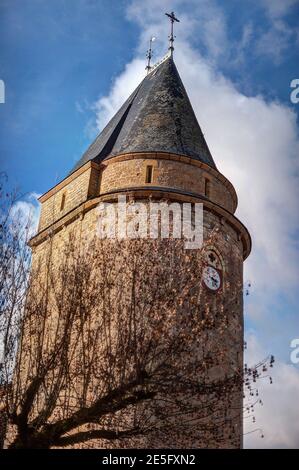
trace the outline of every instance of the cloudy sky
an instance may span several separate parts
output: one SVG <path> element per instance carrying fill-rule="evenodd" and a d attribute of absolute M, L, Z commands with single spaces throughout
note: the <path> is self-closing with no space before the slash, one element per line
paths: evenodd
<path fill-rule="evenodd" d="M 250 447 L 299 447 L 299 365 L 291 362 L 291 341 L 299 337 L 298 289 L 299 285 L 299 180 L 299 151 L 298 118 L 299 105 L 290 101 L 290 82 L 299 76 L 299 0 L 141 0 L 0 0 L 0 79 L 5 80 L 6 102 L 0 105 L 0 144 L 1 166 L 8 174 L 12 185 L 18 185 L 24 195 L 20 205 L 24 210 L 35 206 L 35 195 L 43 193 L 64 177 L 92 140 L 144 76 L 146 44 L 151 35 L 156 35 L 154 60 L 159 60 L 167 50 L 168 24 L 164 12 L 174 10 L 180 20 L 176 27 L 175 61 L 219 170 L 227 176 L 236 188 L 239 198 L 238 216 L 250 230 L 253 240 L 253 252 L 245 264 L 245 280 L 251 282 L 250 295 L 246 297 L 245 308 L 246 335 L 248 344 L 247 359 L 250 363 L 274 353 L 277 360 L 273 373 L 273 386 L 265 379 L 260 389 L 264 405 L 256 408 L 256 424 L 249 418 L 245 418 L 245 446 Z M 265 437 L 261 439 L 261 428 Z"/>

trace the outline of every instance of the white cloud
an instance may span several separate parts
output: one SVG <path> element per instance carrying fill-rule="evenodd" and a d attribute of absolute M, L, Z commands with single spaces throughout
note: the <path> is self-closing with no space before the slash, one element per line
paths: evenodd
<path fill-rule="evenodd" d="M 298 165 L 299 144 L 297 136 L 295 114 L 285 107 L 277 103 L 268 103 L 261 97 L 248 98 L 236 90 L 233 85 L 223 77 L 218 75 L 193 52 L 185 47 L 184 54 L 178 51 L 177 58 L 179 69 L 215 160 L 221 172 L 227 176 L 235 186 L 239 197 L 239 208 L 237 214 L 250 230 L 253 238 L 254 250 L 246 266 L 247 276 L 264 289 L 271 282 L 273 288 L 284 287 L 298 283 L 298 254 L 292 236 L 298 225 L 297 205 L 298 201 L 298 179 L 295 175 Z M 288 270 L 281 270 L 287 261 Z"/>
<path fill-rule="evenodd" d="M 102 129 L 126 100 L 138 85 L 145 74 L 145 62 L 140 59 L 135 59 L 129 64 L 127 64 L 124 71 L 115 81 L 108 96 L 100 97 L 93 107 L 96 113 L 96 124 L 98 129 Z"/>
<path fill-rule="evenodd" d="M 154 33 L 158 39 L 158 50 L 160 54 L 162 49 L 166 50 L 167 42 L 167 25 L 164 12 L 174 10 L 182 22 L 175 25 L 179 38 L 190 43 L 200 42 L 204 56 L 211 62 L 229 65 L 234 68 L 239 68 L 240 62 L 250 49 L 250 54 L 267 57 L 278 65 L 283 61 L 287 47 L 297 43 L 299 39 L 299 28 L 288 26 L 285 20 L 285 16 L 292 12 L 292 8 L 299 3 L 299 0 L 262 0 L 256 5 L 259 16 L 264 11 L 269 25 L 252 24 L 250 19 L 244 25 L 239 37 L 232 38 L 229 20 L 222 2 L 215 0 L 164 0 L 163 4 L 158 0 L 145 1 L 141 2 L 133 0 L 128 8 L 128 18 L 139 23 L 142 30 L 139 43 L 138 52 L 144 55 L 150 35 Z"/>
<path fill-rule="evenodd" d="M 285 52 L 290 45 L 298 43 L 299 32 L 298 28 L 288 26 L 284 19 L 285 16 L 291 13 L 294 6 L 299 4 L 299 0 L 262 0 L 261 4 L 264 8 L 270 24 L 268 30 L 263 32 L 257 39 L 255 47 L 256 54 L 267 56 L 277 65 L 283 61 Z"/>
<path fill-rule="evenodd" d="M 181 23 L 175 23 L 175 30 L 180 38 L 183 40 L 193 41 L 195 37 L 200 38 L 203 48 L 210 60 L 215 60 L 225 55 L 229 48 L 229 44 L 227 36 L 227 29 L 226 18 L 222 9 L 215 0 L 164 0 L 163 3 L 159 0 L 153 0 L 144 2 L 132 1 L 128 9 L 128 18 L 140 24 L 142 30 L 138 50 L 142 55 L 146 49 L 147 42 L 151 34 L 155 34 L 158 40 L 157 48 L 160 55 L 167 50 L 167 46 L 169 27 L 168 20 L 165 16 L 165 12 L 175 11 L 176 15 L 179 19 Z"/>
<path fill-rule="evenodd" d="M 27 238 L 31 238 L 35 234 L 37 230 L 40 212 L 40 205 L 38 201 L 40 195 L 34 192 L 30 193 L 14 203 L 11 212 L 11 219 L 16 222 L 17 226 L 24 231 L 24 235 Z"/>
<path fill-rule="evenodd" d="M 288 364 L 278 361 L 271 370 L 271 375 L 274 384 L 270 385 L 268 379 L 263 379 L 257 384 L 263 404 L 255 406 L 255 414 L 256 422 L 254 423 L 249 419 L 244 419 L 245 427 L 244 445 L 248 448 L 299 448 L 299 410 L 298 403 L 299 381 L 299 368 L 291 364 Z M 248 352 L 247 354 L 249 363 L 254 363 L 266 355 L 264 350 L 258 342 L 255 336 L 251 335 L 248 341 Z M 252 431 L 261 429 L 264 436 L 262 440 L 260 431 L 252 432 Z"/>
<path fill-rule="evenodd" d="M 262 0 L 262 4 L 263 4 L 266 11 L 271 18 L 276 18 L 281 17 L 285 15 L 290 12 L 290 10 L 297 4 L 298 6 L 299 1 L 297 0 Z"/>
<path fill-rule="evenodd" d="M 283 61 L 285 52 L 291 43 L 296 38 L 294 30 L 288 26 L 283 20 L 274 19 L 272 23 L 270 28 L 260 36 L 256 42 L 256 51 L 258 54 L 268 56 L 277 65 Z"/>

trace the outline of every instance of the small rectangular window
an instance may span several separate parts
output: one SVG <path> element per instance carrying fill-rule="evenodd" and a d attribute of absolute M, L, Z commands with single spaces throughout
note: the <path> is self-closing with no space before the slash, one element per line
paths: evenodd
<path fill-rule="evenodd" d="M 62 211 L 64 209 L 65 205 L 66 194 L 64 192 L 62 195 L 60 207 L 60 211 Z"/>
<path fill-rule="evenodd" d="M 205 178 L 205 184 L 204 193 L 206 197 L 210 197 L 210 183 L 209 179 Z"/>
<path fill-rule="evenodd" d="M 147 166 L 146 169 L 146 183 L 152 183 L 153 170 L 153 166 Z"/>

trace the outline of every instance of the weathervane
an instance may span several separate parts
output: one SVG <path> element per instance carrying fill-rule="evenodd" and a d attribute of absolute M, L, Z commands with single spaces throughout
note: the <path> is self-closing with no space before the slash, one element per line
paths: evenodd
<path fill-rule="evenodd" d="M 176 18 L 174 12 L 169 13 L 165 13 L 165 15 L 169 17 L 171 24 L 171 33 L 169 37 L 169 48 L 171 56 L 173 56 L 174 47 L 173 46 L 175 35 L 174 37 L 173 30 L 173 26 L 175 21 L 178 22 L 180 22 L 180 20 Z"/>
<path fill-rule="evenodd" d="M 146 68 L 147 74 L 150 72 L 151 68 L 151 59 L 153 54 L 152 49 L 152 43 L 156 38 L 152 36 L 150 39 L 149 44 L 149 48 L 147 52 L 146 56 L 148 60 Z"/>

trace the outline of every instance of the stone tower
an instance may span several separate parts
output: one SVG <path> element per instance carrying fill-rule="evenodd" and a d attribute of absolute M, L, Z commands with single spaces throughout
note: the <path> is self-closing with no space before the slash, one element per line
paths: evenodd
<path fill-rule="evenodd" d="M 245 227 L 234 215 L 237 205 L 237 196 L 233 185 L 218 171 L 195 115 L 172 57 L 168 56 L 151 70 L 87 150 L 69 174 L 40 198 L 42 206 L 38 232 L 31 242 L 33 258 L 43 251 L 49 234 L 53 234 L 56 247 L 63 245 L 65 234 L 71 229 L 79 229 L 87 233 L 92 230 L 96 221 L 96 209 L 100 201 L 115 201 L 119 195 L 129 195 L 136 200 L 150 197 L 158 200 L 164 198 L 174 202 L 201 202 L 204 208 L 204 226 L 207 234 L 217 227 L 220 235 L 220 242 L 210 250 L 209 269 L 205 274 L 207 300 L 212 303 L 214 291 L 221 287 L 214 283 L 216 277 L 221 275 L 221 285 L 224 297 L 230 294 L 224 287 L 227 281 L 230 285 L 242 285 L 243 261 L 249 254 L 251 247 L 250 235 Z M 241 367 L 243 355 L 243 312 L 242 293 L 240 289 L 234 308 L 238 314 L 239 329 L 234 344 L 234 353 Z M 239 437 L 236 446 L 242 446 L 242 416 L 240 412 L 237 432 Z M 239 406 L 243 400 L 239 395 Z"/>

